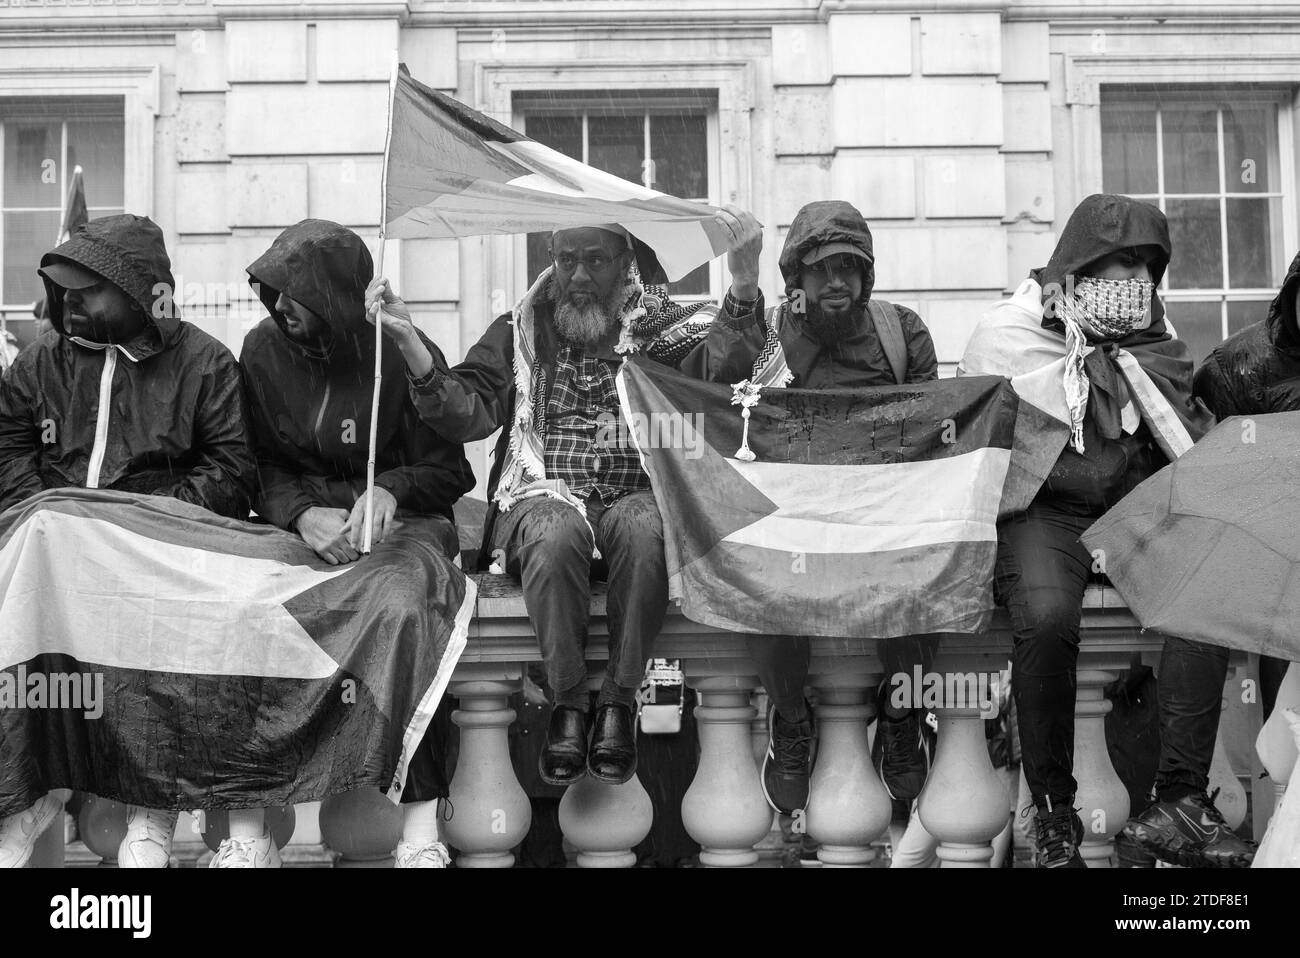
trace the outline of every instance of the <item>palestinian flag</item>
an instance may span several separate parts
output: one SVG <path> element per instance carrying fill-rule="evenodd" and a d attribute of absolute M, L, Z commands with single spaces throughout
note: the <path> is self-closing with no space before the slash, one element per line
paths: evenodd
<path fill-rule="evenodd" d="M 488 234 L 514 234 L 617 223 L 653 249 L 669 280 L 676 280 L 729 248 L 725 230 L 713 220 L 714 208 L 673 197 L 597 170 L 543 145 L 449 97 L 414 80 L 402 64 L 393 93 L 385 177 L 386 235 L 391 238 L 455 237 Z"/>
<path fill-rule="evenodd" d="M 324 563 L 299 538 L 270 526 L 233 521 L 172 498 L 98 490 L 58 489 L 38 494 L 0 515 L 0 816 L 23 810 L 51 788 L 66 787 L 158 809 L 261 807 L 309 801 L 359 787 L 382 787 L 397 802 L 412 754 L 426 730 L 465 644 L 476 588 L 435 546 L 428 523 L 409 522 L 358 562 L 337 568 Z"/>
<path fill-rule="evenodd" d="M 1038 486 L 1012 467 L 1021 402 L 1002 377 L 967 377 L 906 386 L 848 390 L 764 389 L 751 414 L 747 442 L 755 461 L 738 460 L 744 422 L 730 386 L 701 382 L 637 359 L 623 364 L 618 380 L 625 428 L 640 450 L 663 517 L 671 594 L 689 618 L 716 627 L 754 633 L 880 638 L 940 632 L 975 633 L 987 628 L 993 608 L 992 588 L 998 518 L 1025 509 Z"/>
<path fill-rule="evenodd" d="M 83 172 L 81 166 L 75 166 L 64 205 L 64 213 L 56 246 L 66 242 L 74 231 L 89 220 L 85 193 Z"/>

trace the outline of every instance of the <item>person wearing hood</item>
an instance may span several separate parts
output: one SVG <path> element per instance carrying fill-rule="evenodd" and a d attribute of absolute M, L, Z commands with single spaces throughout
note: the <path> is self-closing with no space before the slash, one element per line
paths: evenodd
<path fill-rule="evenodd" d="M 497 318 L 457 366 L 449 369 L 413 335 L 408 311 L 384 279 L 372 283 L 367 302 L 407 360 L 412 396 L 423 420 L 443 435 L 462 441 L 479 440 L 501 429 L 489 485 L 490 508 L 484 531 L 483 559 L 522 581 L 524 602 L 542 654 L 553 705 L 538 771 L 547 785 L 569 785 L 588 774 L 609 785 L 629 781 L 637 767 L 633 704 L 651 649 L 667 612 L 668 586 L 661 517 L 634 444 L 622 437 L 615 379 L 622 358 L 636 352 L 672 366 L 706 333 L 716 307 L 700 304 L 682 307 L 668 297 L 654 253 L 616 225 L 555 230 L 550 241 L 551 262 L 513 310 Z M 586 650 L 593 574 L 608 579 L 609 663 L 591 717 L 587 684 Z M 730 207 L 717 216 L 736 246 L 758 225 L 748 213 Z"/>
<path fill-rule="evenodd" d="M 1220 718 L 1222 690 L 1227 677 L 1228 649 L 1170 636 L 1166 641 L 1158 682 L 1161 731 L 1161 749 L 1153 803 L 1126 825 L 1125 834 L 1163 861 L 1184 866 L 1247 867 L 1253 861 L 1254 844 L 1237 839 L 1218 819 L 1200 820 Z M 1233 417 L 1300 411 L 1300 257 L 1297 253 L 1264 319 L 1238 332 L 1214 349 L 1195 374 L 1194 391 L 1220 421 Z M 1260 690 L 1265 719 L 1269 715 L 1290 662 L 1262 655 L 1260 659 Z"/>
<path fill-rule="evenodd" d="M 1044 478 L 1028 510 L 999 522 L 994 593 L 1010 614 L 1014 640 L 1012 680 L 1026 780 L 1035 806 L 1036 866 L 1085 868 L 1079 849 L 1085 830 L 1074 806 L 1077 784 L 1073 774 L 1076 677 L 1082 597 L 1095 564 L 1078 537 L 1108 509 L 1149 476 L 1185 451 L 1214 424 L 1210 412 L 1192 394 L 1192 363 L 1185 344 L 1171 335 L 1157 290 L 1172 254 L 1167 219 L 1157 207 L 1122 196 L 1098 194 L 1087 197 L 1072 213 L 1046 266 L 1033 271 L 1012 296 L 986 313 L 972 335 L 959 368 L 961 374 L 1007 376 L 1020 395 L 1047 420 L 1034 448 Z"/>
<path fill-rule="evenodd" d="M 332 222 L 308 219 L 286 229 L 246 272 L 269 315 L 245 337 L 241 360 L 259 479 L 254 505 L 258 513 L 277 527 L 296 533 L 332 566 L 355 561 L 362 551 L 375 349 L 373 328 L 367 321 L 364 293 L 373 276 L 372 257 L 358 233 Z M 377 429 L 373 544 L 380 544 L 400 525 L 452 559 L 459 553 L 453 513 L 453 503 L 473 488 L 474 478 L 460 443 L 443 438 L 421 421 L 407 389 L 404 360 L 398 350 L 383 353 Z M 415 753 L 403 797 L 403 836 L 396 853 L 397 867 L 445 867 L 449 856 L 437 837 L 437 800 L 448 795 L 448 780 L 436 721 Z M 220 868 L 224 857 L 276 863 L 275 848 L 256 809 L 230 813 L 232 844 L 223 846 L 213 864 Z M 422 346 L 443 361 L 436 347 L 416 331 Z"/>
<path fill-rule="evenodd" d="M 785 299 L 767 310 L 757 282 L 761 235 L 731 254 L 734 281 L 708 337 L 679 364 L 682 371 L 706 381 L 732 383 L 747 379 L 761 386 L 828 389 L 892 386 L 937 380 L 937 355 L 927 327 L 914 311 L 872 296 L 875 280 L 873 239 L 863 215 L 847 201 L 833 200 L 808 203 L 796 213 L 778 261 L 785 284 Z M 787 816 L 807 803 L 815 731 L 814 716 L 805 696 L 810 660 L 810 640 L 801 636 L 748 636 L 749 653 L 769 698 L 768 743 L 760 778 L 772 808 Z M 928 738 L 918 711 L 896 706 L 882 693 L 872 758 L 892 799 L 906 806 L 919 795 L 929 768 Z M 887 673 L 911 674 L 913 663 L 928 671 L 936 642 L 929 638 L 887 641 L 883 648 Z"/>
<path fill-rule="evenodd" d="M 45 285 L 51 328 L 21 352 L 0 383 L 0 509 L 6 509 L 43 490 L 61 487 L 99 488 L 173 497 L 233 519 L 246 519 L 256 470 L 246 433 L 244 404 L 236 360 L 224 344 L 177 316 L 173 277 L 161 230 L 146 217 L 125 214 L 96 219 L 79 227 L 67 241 L 42 257 L 39 272 Z M 21 867 L 40 833 L 62 810 L 60 795 L 52 792 L 28 810 L 0 821 L 0 866 Z M 176 814 L 131 807 L 118 861 L 124 868 L 150 865 L 149 840 L 166 816 L 168 836 Z"/>

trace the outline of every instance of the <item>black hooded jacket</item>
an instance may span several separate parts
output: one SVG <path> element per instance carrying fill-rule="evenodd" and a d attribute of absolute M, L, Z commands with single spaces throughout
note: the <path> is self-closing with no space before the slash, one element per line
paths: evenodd
<path fill-rule="evenodd" d="M 1074 513 L 1099 515 L 1167 462 L 1144 422 L 1132 435 L 1122 432 L 1121 411 L 1130 398 L 1114 356 L 1119 348 L 1132 354 L 1179 415 L 1195 441 L 1211 423 L 1208 413 L 1191 394 L 1191 362 L 1185 343 L 1171 337 L 1160 297 L 1152 292 L 1150 325 L 1116 341 L 1096 342 L 1085 363 L 1091 386 L 1083 429 L 1085 452 L 1080 454 L 1067 444 L 1038 496 Z M 1097 193 L 1084 199 L 1069 217 L 1047 265 L 1030 273 L 1041 286 L 1044 306 L 1070 291 L 1079 278 L 1089 275 L 1088 266 L 1113 253 L 1131 248 L 1140 251 L 1147 262 L 1152 281 L 1158 286 L 1170 261 L 1171 249 L 1167 219 L 1156 206 L 1123 196 Z M 1063 322 L 1046 308 L 1042 326 L 1064 333 Z"/>
<path fill-rule="evenodd" d="M 1217 347 L 1195 373 L 1194 391 L 1220 420 L 1235 415 L 1256 415 L 1300 410 L 1300 329 L 1297 324 L 1295 302 L 1300 286 L 1300 253 L 1291 264 L 1280 291 L 1271 304 L 1265 319 L 1238 332 Z"/>
<path fill-rule="evenodd" d="M 0 388 L 0 508 L 6 508 L 45 488 L 88 486 L 98 465 L 96 487 L 171 496 L 232 518 L 246 518 L 255 472 L 247 435 L 238 367 L 228 348 L 206 332 L 178 318 L 173 297 L 174 282 L 161 230 L 147 218 L 125 214 L 89 221 L 41 261 L 43 268 L 61 259 L 75 262 L 109 279 L 137 304 L 148 319 L 143 330 L 128 343 L 98 349 L 72 342 L 64 331 L 64 290 L 44 277 L 53 328 L 24 349 L 7 372 Z M 108 407 L 100 407 L 107 389 Z"/>
<path fill-rule="evenodd" d="M 800 314 L 790 309 L 779 333 L 787 364 L 795 377 L 790 385 L 796 388 L 853 388 L 895 385 L 894 374 L 868 314 L 864 327 L 832 346 L 823 345 L 805 331 Z M 792 223 L 779 259 L 787 299 L 794 296 L 800 285 L 803 256 L 816 247 L 833 243 L 845 243 L 865 254 L 868 264 L 864 272 L 861 303 L 867 305 L 875 283 L 873 241 L 866 221 L 852 205 L 843 201 L 817 201 L 803 206 Z M 755 304 L 741 304 L 728 296 L 723 310 L 713 324 L 707 339 L 684 358 L 679 368 L 688 374 L 708 381 L 733 383 L 750 377 L 754 363 L 764 346 L 766 333 L 764 301 L 761 293 Z M 896 306 L 907 350 L 906 384 L 937 379 L 938 365 L 932 338 L 920 317 L 908 308 Z"/>
<path fill-rule="evenodd" d="M 374 384 L 374 327 L 365 319 L 364 292 L 374 273 L 370 253 L 357 233 L 325 220 L 306 220 L 284 231 L 246 272 L 270 315 L 246 336 L 241 358 L 259 478 L 255 507 L 260 514 L 279 527 L 291 530 L 298 515 L 313 506 L 350 509 L 365 491 L 371 406 Z M 421 422 L 408 393 L 405 361 L 397 349 L 384 344 L 376 461 L 376 485 L 394 494 L 400 513 L 452 517 L 452 505 L 474 486 L 474 478 L 461 444 L 445 440 Z M 288 338 L 275 305 L 281 291 L 326 321 L 333 339 L 327 351 L 310 350 Z M 441 352 L 425 338 L 436 364 L 446 368 Z"/>

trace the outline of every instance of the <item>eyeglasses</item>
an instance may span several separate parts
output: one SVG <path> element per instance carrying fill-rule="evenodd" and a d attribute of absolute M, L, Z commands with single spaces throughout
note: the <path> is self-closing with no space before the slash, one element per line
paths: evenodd
<path fill-rule="evenodd" d="M 600 253 L 591 253 L 578 257 L 570 253 L 553 254 L 553 261 L 558 271 L 566 275 L 575 272 L 580 262 L 589 274 L 602 272 L 610 268 L 622 254 L 613 257 Z"/>

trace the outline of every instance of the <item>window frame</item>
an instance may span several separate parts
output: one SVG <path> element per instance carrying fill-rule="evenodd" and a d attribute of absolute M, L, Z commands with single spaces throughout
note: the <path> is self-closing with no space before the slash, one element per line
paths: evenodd
<path fill-rule="evenodd" d="M 154 136 L 160 101 L 161 66 L 155 65 L 99 67 L 62 66 L 58 67 L 0 66 L 0 99 L 94 99 L 120 96 L 123 101 L 124 143 L 123 170 L 123 210 L 153 218 L 155 173 Z M 0 303 L 0 321 L 30 319 L 32 303 L 14 305 Z"/>
<path fill-rule="evenodd" d="M 707 196 L 683 197 L 679 198 L 719 206 L 721 170 L 716 90 L 639 90 L 610 90 L 598 96 L 587 90 L 575 95 L 570 91 L 530 91 L 512 98 L 514 127 L 527 135 L 527 121 L 532 116 L 581 116 L 583 141 L 581 162 L 589 163 L 588 125 L 590 116 L 630 116 L 632 108 L 639 111 L 643 119 L 643 152 L 641 185 L 650 189 L 646 159 L 653 163 L 654 157 L 650 148 L 650 116 L 668 109 L 689 109 L 703 114 L 705 121 L 706 177 Z M 682 303 L 717 302 L 722 298 L 722 259 L 716 257 L 708 265 L 708 289 L 700 294 L 673 293 L 673 298 Z M 522 236 L 523 252 L 517 260 L 517 282 L 525 288 L 528 281 L 527 238 Z M 615 104 L 627 105 L 628 109 L 616 111 Z"/>
<path fill-rule="evenodd" d="M 1127 194 L 1154 204 L 1167 213 L 1167 200 L 1215 200 L 1219 204 L 1220 232 L 1220 284 L 1215 287 L 1171 289 L 1168 270 L 1162 280 L 1160 291 L 1165 303 L 1217 303 L 1220 308 L 1220 342 L 1238 331 L 1230 328 L 1230 303 L 1258 303 L 1263 307 L 1277 294 L 1277 287 L 1230 287 L 1228 273 L 1229 267 L 1227 202 L 1232 199 L 1276 200 L 1282 221 L 1277 232 L 1282 249 L 1270 251 L 1274 260 L 1270 267 L 1284 273 L 1294 246 L 1297 187 L 1294 142 L 1295 131 L 1292 113 L 1295 97 L 1294 86 L 1285 83 L 1236 87 L 1232 84 L 1180 84 L 1168 87 L 1157 83 L 1105 82 L 1099 90 L 1098 116 L 1099 146 L 1106 136 L 1101 131 L 1101 113 L 1109 104 L 1150 103 L 1151 94 L 1158 94 L 1160 101 L 1155 107 L 1156 192 Z M 1164 158 L 1163 106 L 1180 104 L 1197 105 L 1215 109 L 1219 183 L 1217 192 L 1167 192 Z M 1223 110 L 1224 101 L 1274 105 L 1275 115 L 1276 158 L 1276 189 L 1249 192 L 1228 190 L 1230 173 L 1227 168 Z M 1177 312 L 1174 308 L 1171 322 L 1177 330 Z M 1098 180 L 1103 172 L 1099 163 Z"/>
<path fill-rule="evenodd" d="M 518 124 L 513 104 L 517 97 L 535 93 L 599 94 L 653 90 L 675 93 L 686 90 L 707 91 L 716 97 L 718 195 L 723 202 L 748 203 L 759 222 L 769 222 L 771 211 L 769 191 L 761 188 L 762 170 L 754 169 L 755 126 L 753 112 L 759 101 L 756 66 L 750 57 L 716 57 L 683 62 L 678 60 L 591 58 L 522 62 L 477 61 L 473 66 L 472 101 L 478 108 L 508 124 Z M 525 237 L 488 237 L 470 257 L 484 257 L 481 285 L 470 285 L 462 289 L 463 316 L 493 315 L 515 304 L 525 291 L 526 257 Z M 472 320 L 462 334 L 476 336 L 483 326 Z"/>
<path fill-rule="evenodd" d="M 123 123 L 123 196 L 125 201 L 125 103 L 121 103 L 122 110 L 91 109 L 88 104 L 91 99 L 98 101 L 121 100 L 113 97 L 80 98 L 74 97 L 57 97 L 70 103 L 69 109 L 55 117 L 45 116 L 46 121 L 56 119 L 60 126 L 59 165 L 60 177 L 57 211 L 54 207 L 10 207 L 6 205 L 3 176 L 3 161 L 7 131 L 7 121 L 23 119 L 21 113 L 10 116 L 0 115 L 0 277 L 3 276 L 4 264 L 3 227 L 5 215 L 11 213 L 40 213 L 57 212 L 61 224 L 65 216 L 69 182 L 73 171 L 68 162 L 68 126 L 70 122 L 106 118 L 121 119 Z M 87 214 L 90 219 L 116 211 L 125 211 L 126 206 L 110 205 L 87 205 Z M 26 302 L 7 302 L 4 297 L 3 283 L 0 283 L 0 310 L 16 310 L 29 308 Z M 50 236 L 51 249 L 57 238 Z M 39 114 L 32 112 L 31 117 L 39 118 Z M 26 100 L 31 98 L 24 97 L 11 99 Z"/>

